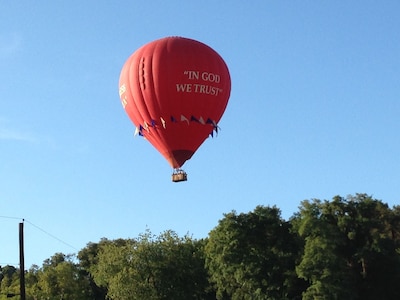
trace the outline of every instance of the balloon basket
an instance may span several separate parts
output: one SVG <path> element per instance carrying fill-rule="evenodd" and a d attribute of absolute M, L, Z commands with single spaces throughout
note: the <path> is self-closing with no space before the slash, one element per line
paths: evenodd
<path fill-rule="evenodd" d="M 175 169 L 172 175 L 172 181 L 175 182 L 187 181 L 187 173 L 184 171 L 180 169 Z"/>

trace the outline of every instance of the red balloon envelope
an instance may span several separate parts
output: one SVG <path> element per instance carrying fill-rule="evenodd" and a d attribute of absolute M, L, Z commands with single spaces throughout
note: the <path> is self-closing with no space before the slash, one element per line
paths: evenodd
<path fill-rule="evenodd" d="M 231 84 L 229 71 L 224 61 L 218 53 L 208 46 L 195 40 L 179 37 L 169 37 L 151 42 L 141 47 L 128 58 L 121 72 L 119 86 L 119 92 L 122 104 L 129 117 L 136 126 L 137 133 L 145 137 L 166 159 L 174 169 L 180 168 L 195 152 L 209 135 L 218 130 L 217 124 L 224 112 L 230 95 Z"/>

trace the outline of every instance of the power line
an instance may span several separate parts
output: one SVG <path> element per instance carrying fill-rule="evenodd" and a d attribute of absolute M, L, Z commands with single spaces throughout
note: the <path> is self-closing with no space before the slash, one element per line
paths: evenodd
<path fill-rule="evenodd" d="M 0 218 L 9 219 L 15 219 L 22 220 L 23 222 L 24 219 L 19 217 L 5 216 L 0 216 Z"/>
<path fill-rule="evenodd" d="M 77 248 L 68 243 L 52 234 L 40 227 L 34 224 L 28 220 L 20 217 L 6 216 L 0 216 L 0 218 L 9 219 L 20 220 L 29 224 L 35 228 L 39 230 L 45 234 L 56 240 L 61 243 L 75 250 L 75 251 L 79 251 Z"/>
<path fill-rule="evenodd" d="M 28 220 L 25 219 L 25 222 L 31 225 L 37 229 L 41 231 L 52 238 L 75 250 L 76 251 L 80 251 L 77 248 L 68 243 L 52 234 L 43 229 L 38 226 L 34 224 Z"/>

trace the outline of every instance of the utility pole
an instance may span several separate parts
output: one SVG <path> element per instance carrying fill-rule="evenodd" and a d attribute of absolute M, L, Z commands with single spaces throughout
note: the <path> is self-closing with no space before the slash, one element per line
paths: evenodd
<path fill-rule="evenodd" d="M 20 264 L 20 299 L 22 300 L 26 300 L 25 287 L 25 275 L 24 256 L 24 223 L 22 222 L 20 223 L 19 224 L 19 244 Z"/>

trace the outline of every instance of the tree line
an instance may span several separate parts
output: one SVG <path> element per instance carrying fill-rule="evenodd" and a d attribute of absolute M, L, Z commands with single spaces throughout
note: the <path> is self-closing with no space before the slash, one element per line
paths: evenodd
<path fill-rule="evenodd" d="M 251 212 L 238 214 L 234 211 L 225 214 L 205 239 L 195 239 L 188 235 L 181 237 L 169 229 L 157 236 L 148 230 L 136 238 L 111 240 L 104 238 L 96 243 L 90 242 L 75 255 L 56 253 L 39 267 L 35 265 L 25 272 L 26 298 L 30 300 L 49 299 L 79 300 L 126 299 L 220 299 L 261 299 L 355 299 L 400 299 L 400 215 L 400 206 L 391 207 L 365 193 L 346 197 L 336 196 L 331 201 L 314 199 L 302 201 L 297 212 L 288 220 L 284 220 L 278 207 L 258 206 Z M 2 266 L 0 270 L 0 299 L 19 298 L 19 269 L 12 266 Z"/>

